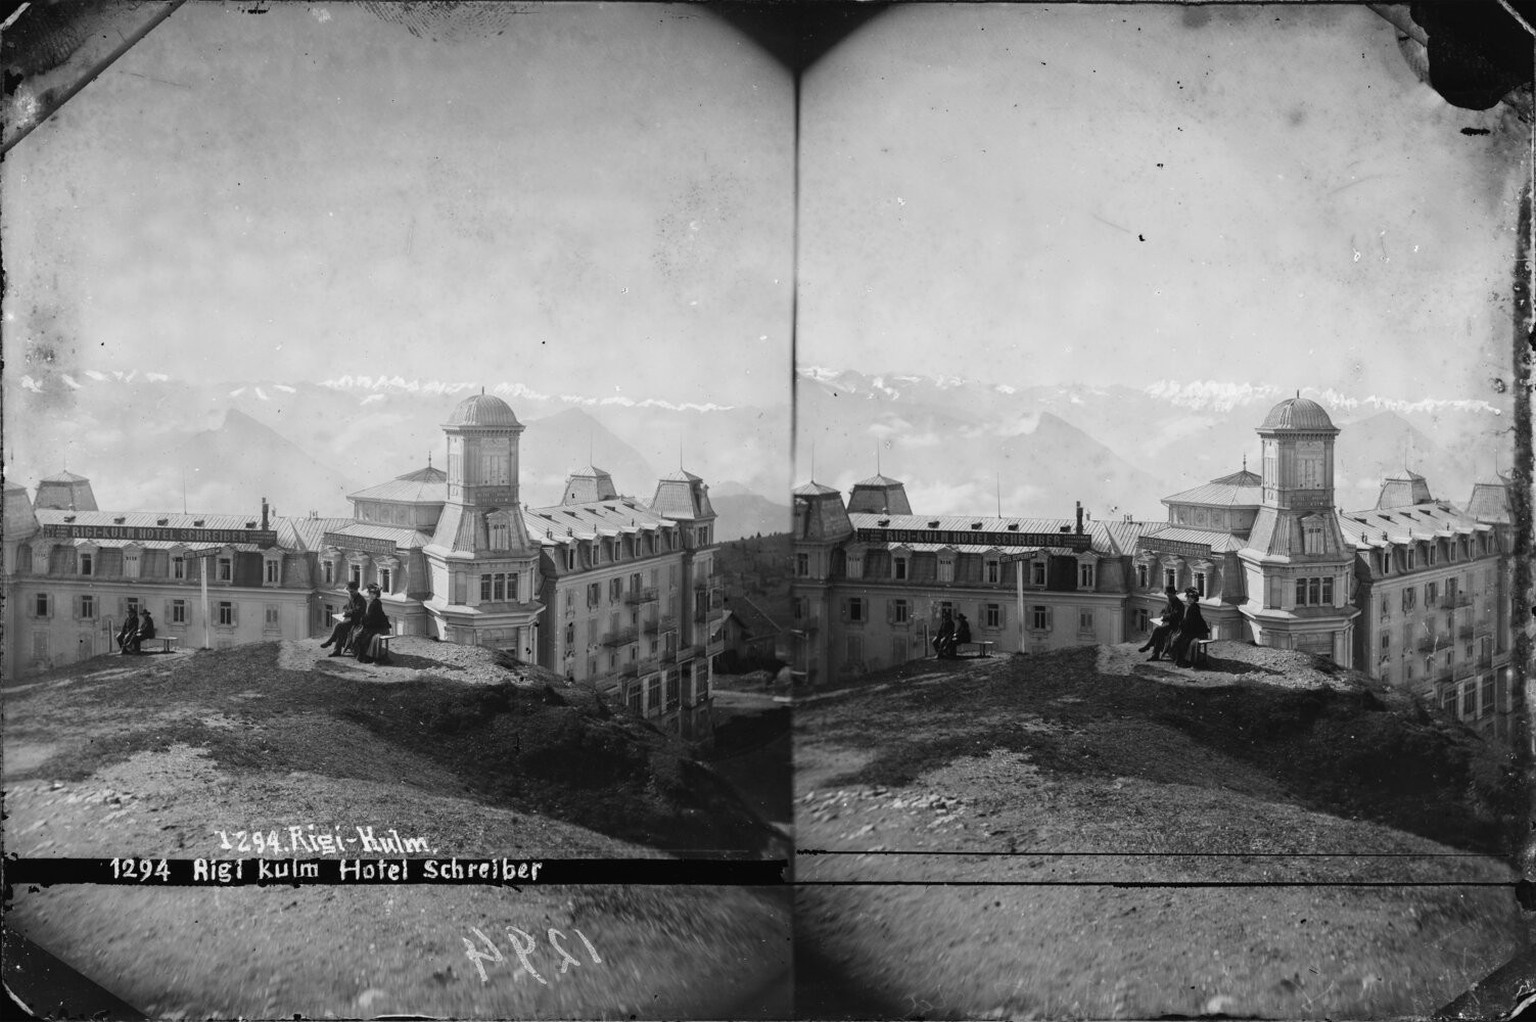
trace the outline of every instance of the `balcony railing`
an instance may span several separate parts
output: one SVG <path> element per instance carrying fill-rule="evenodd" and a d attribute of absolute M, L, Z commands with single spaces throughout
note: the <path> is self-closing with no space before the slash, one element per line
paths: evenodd
<path fill-rule="evenodd" d="M 655 601 L 659 598 L 658 587 L 647 587 L 639 590 L 632 590 L 624 596 L 625 604 L 637 605 Z"/>
<path fill-rule="evenodd" d="M 1447 636 L 1426 636 L 1417 640 L 1415 647 L 1418 652 L 1425 653 L 1432 653 L 1449 648 L 1452 643 Z"/>
<path fill-rule="evenodd" d="M 667 617 L 645 622 L 642 627 L 643 631 L 648 634 L 658 634 L 673 630 L 677 628 L 675 618 L 671 617 Z"/>
<path fill-rule="evenodd" d="M 1451 594 L 1447 594 L 1441 597 L 1438 605 L 1440 609 L 1454 609 L 1467 607 L 1471 605 L 1471 598 L 1469 594 L 1462 592 Z"/>
<path fill-rule="evenodd" d="M 601 641 L 602 645 L 610 647 L 618 647 L 632 644 L 638 640 L 638 631 L 634 628 L 627 628 L 604 637 Z"/>

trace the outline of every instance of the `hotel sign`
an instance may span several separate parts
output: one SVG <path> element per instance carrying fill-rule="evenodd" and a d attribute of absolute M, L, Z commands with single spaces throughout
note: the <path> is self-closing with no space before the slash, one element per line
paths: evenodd
<path fill-rule="evenodd" d="M 323 535 L 323 544 L 341 549 L 358 551 L 374 557 L 382 557 L 393 556 L 397 550 L 394 540 L 356 536 L 339 533 L 328 532 Z"/>
<path fill-rule="evenodd" d="M 42 528 L 42 536 L 50 538 L 111 540 L 126 541 L 235 544 L 254 544 L 264 547 L 277 547 L 277 534 L 275 530 L 191 528 L 103 525 L 61 524 L 44 524 Z"/>
<path fill-rule="evenodd" d="M 857 541 L 872 543 L 931 543 L 943 545 L 973 545 L 1029 547 L 1062 547 L 1078 550 L 1090 550 L 1092 541 L 1089 535 L 1066 532 L 1049 533 L 959 531 L 951 530 L 874 529 L 857 529 Z"/>
<path fill-rule="evenodd" d="M 1147 552 L 1196 556 L 1213 556 L 1211 545 L 1189 541 L 1163 540 L 1154 535 L 1140 537 L 1138 541 L 1139 549 Z"/>

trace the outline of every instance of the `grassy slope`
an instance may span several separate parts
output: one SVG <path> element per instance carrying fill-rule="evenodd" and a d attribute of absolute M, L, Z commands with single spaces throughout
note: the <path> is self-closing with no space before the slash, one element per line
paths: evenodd
<path fill-rule="evenodd" d="M 799 879 L 919 881 L 923 886 L 812 886 L 797 895 L 797 956 L 803 955 L 802 1007 L 829 1017 L 861 1000 L 927 1016 L 1237 1014 L 1371 1017 L 1433 1010 L 1505 960 L 1515 949 L 1519 922 L 1506 889 L 1308 886 L 1118 889 L 1106 886 L 1007 886 L 1007 882 L 1194 881 L 1326 884 L 1353 881 L 1504 881 L 1509 869 L 1480 853 L 1497 849 L 1500 760 L 1472 735 L 1383 692 L 1304 690 L 1259 684 L 1220 686 L 1221 672 L 1189 674 L 1148 666 L 1134 674 L 1101 672 L 1099 650 L 1085 649 L 1020 660 L 914 664 L 802 702 L 796 710 L 797 841 Z M 964 851 L 966 856 L 802 853 L 817 848 L 854 851 Z M 1239 667 L 1248 676 L 1313 670 L 1301 657 L 1287 667 Z M 1199 688 L 1159 683 L 1151 678 L 1198 680 Z M 974 886 L 926 886 L 956 879 Z"/>
<path fill-rule="evenodd" d="M 411 671 L 388 685 L 351 662 L 330 672 L 283 669 L 276 645 L 212 653 L 88 662 L 6 691 L 6 850 L 25 855 L 236 856 L 221 848 L 217 831 L 369 826 L 427 838 L 439 856 L 657 856 L 652 847 L 703 848 L 762 840 L 761 824 L 711 775 L 684 761 L 670 742 L 645 725 L 545 701 L 543 690 L 497 683 L 495 670 Z M 378 887 L 191 890 L 67 887 L 18 894 L 8 922 L 124 998 L 156 1014 L 343 1017 L 407 1011 L 489 1017 L 757 1012 L 720 991 L 743 995 L 780 975 L 788 962 L 787 904 L 746 890 Z M 539 985 L 510 964 L 490 967 L 484 984 L 463 949 L 476 926 L 510 952 L 505 931 L 583 930 L 605 959 Z M 548 973 L 561 961 L 545 944 L 533 958 Z M 471 673 L 491 684 L 450 680 Z"/>

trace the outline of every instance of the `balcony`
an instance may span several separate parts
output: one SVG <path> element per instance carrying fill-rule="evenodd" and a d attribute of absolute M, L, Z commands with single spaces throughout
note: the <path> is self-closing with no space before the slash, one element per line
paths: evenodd
<path fill-rule="evenodd" d="M 1438 607 L 1442 609 L 1452 610 L 1471 606 L 1471 598 L 1469 594 L 1459 592 L 1452 594 L 1446 594 L 1439 600 Z"/>
<path fill-rule="evenodd" d="M 643 631 L 647 634 L 658 634 L 670 631 L 675 630 L 677 625 L 674 617 L 666 617 L 655 620 L 645 622 L 642 627 Z"/>
<path fill-rule="evenodd" d="M 624 603 L 632 605 L 640 605 L 659 600 L 658 587 L 647 587 L 637 590 L 632 590 L 624 596 Z"/>
<path fill-rule="evenodd" d="M 1426 636 L 1416 640 L 1415 649 L 1421 653 L 1432 654 L 1447 649 L 1452 645 L 1449 636 Z"/>
<path fill-rule="evenodd" d="M 1470 622 L 1458 626 L 1456 632 L 1458 639 L 1463 640 L 1469 640 L 1473 638 L 1477 631 L 1477 626 Z"/>
<path fill-rule="evenodd" d="M 608 647 L 620 647 L 635 643 L 638 639 L 638 631 L 634 628 L 627 628 L 606 636 L 601 641 L 601 645 Z"/>
<path fill-rule="evenodd" d="M 1476 658 L 1475 663 L 1479 669 L 1491 668 L 1493 661 L 1493 655 L 1491 651 L 1478 654 Z"/>

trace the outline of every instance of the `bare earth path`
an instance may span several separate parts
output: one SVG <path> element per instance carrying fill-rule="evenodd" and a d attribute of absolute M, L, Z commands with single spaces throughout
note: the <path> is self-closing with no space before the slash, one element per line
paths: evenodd
<path fill-rule="evenodd" d="M 797 876 L 796 959 L 809 964 L 797 995 L 802 1015 L 843 1018 L 856 1003 L 877 1001 L 885 1013 L 944 1018 L 1147 1017 L 1210 1014 L 1296 1018 L 1391 1017 L 1432 1012 L 1508 959 L 1520 944 L 1521 920 L 1507 887 L 1401 887 L 1402 882 L 1509 881 L 1513 874 L 1501 861 L 1378 823 L 1300 805 L 1288 772 L 1183 722 L 1177 692 L 1222 689 L 1270 670 L 1298 699 L 1320 689 L 1352 690 L 1347 682 L 1262 650 L 1225 650 L 1229 669 L 1197 673 L 1146 663 L 1129 646 L 1024 660 L 926 661 L 801 701 L 795 714 Z M 1152 883 L 1245 886 L 1137 886 Z M 1390 886 L 1329 886 L 1384 881 Z"/>
<path fill-rule="evenodd" d="M 724 1016 L 782 1014 L 789 955 L 788 901 L 745 889 L 602 887 L 385 886 L 173 888 L 64 885 L 17 891 L 6 923 L 152 1017 L 350 1018 L 409 1013 L 472 1018 Z M 464 686 L 506 681 L 506 674 L 483 659 L 483 652 L 440 646 L 410 652 L 393 668 L 319 659 L 318 643 L 292 643 L 235 659 L 213 654 L 99 660 L 5 692 L 6 851 L 23 856 L 257 857 L 222 845 L 238 831 L 287 834 L 290 826 L 354 834 L 357 826 L 421 839 L 437 857 L 657 857 L 664 853 L 555 818 L 489 804 L 441 762 L 386 743 L 373 731 L 317 707 L 241 712 L 272 698 L 277 672 L 288 672 L 284 685 L 324 685 L 349 676 L 376 685 L 404 684 L 427 674 L 455 676 Z M 96 758 L 104 738 L 160 727 L 164 745 Z M 234 739 L 249 759 L 232 768 L 185 736 L 213 733 Z M 132 700 L 117 687 L 203 686 L 206 698 Z M 464 944 L 485 935 L 505 960 L 484 962 L 484 980 Z M 513 952 L 518 930 L 536 940 L 527 971 Z M 573 966 L 551 947 L 551 930 L 578 961 Z"/>

